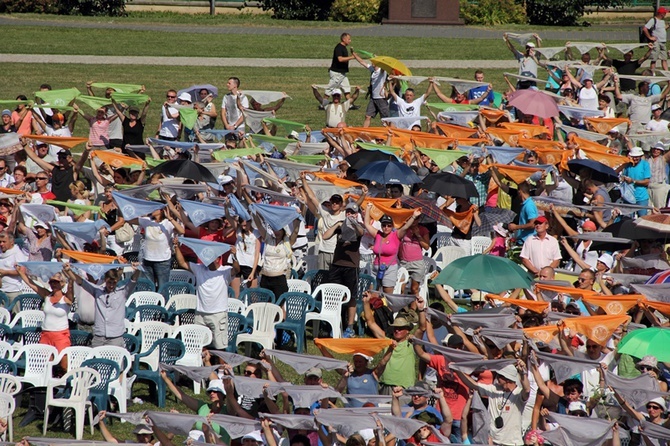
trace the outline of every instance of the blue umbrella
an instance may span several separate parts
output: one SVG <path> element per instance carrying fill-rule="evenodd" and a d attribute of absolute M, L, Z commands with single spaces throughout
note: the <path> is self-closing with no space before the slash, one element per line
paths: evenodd
<path fill-rule="evenodd" d="M 184 89 L 178 91 L 178 95 L 184 92 L 189 93 L 194 101 L 192 102 L 200 101 L 201 99 L 199 95 L 200 90 L 204 89 L 208 90 L 211 95 L 215 98 L 218 97 L 218 88 L 210 84 L 204 84 L 200 85 L 193 85 Z"/>
<path fill-rule="evenodd" d="M 422 181 L 410 167 L 398 161 L 388 160 L 390 161 L 379 161 L 373 162 L 359 169 L 357 173 L 357 178 L 373 181 L 379 184 L 409 184 L 420 183 Z"/>
<path fill-rule="evenodd" d="M 569 170 L 574 173 L 578 174 L 581 169 L 585 168 L 591 170 L 591 179 L 604 183 L 608 183 L 619 182 L 619 177 L 615 170 L 597 161 L 588 159 L 577 159 L 568 161 Z"/>

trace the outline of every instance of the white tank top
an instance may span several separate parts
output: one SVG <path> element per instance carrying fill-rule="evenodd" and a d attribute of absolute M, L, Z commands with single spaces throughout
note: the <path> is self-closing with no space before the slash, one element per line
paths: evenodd
<path fill-rule="evenodd" d="M 590 88 L 592 89 L 582 88 L 579 92 L 579 103 L 583 108 L 591 110 L 598 110 L 598 93 L 595 87 Z"/>
<path fill-rule="evenodd" d="M 45 300 L 43 309 L 45 316 L 42 326 L 43 331 L 61 331 L 69 329 L 68 320 L 68 315 L 71 309 L 70 305 L 66 303 L 64 295 L 56 304 L 51 304 L 51 298 L 49 295 Z"/>

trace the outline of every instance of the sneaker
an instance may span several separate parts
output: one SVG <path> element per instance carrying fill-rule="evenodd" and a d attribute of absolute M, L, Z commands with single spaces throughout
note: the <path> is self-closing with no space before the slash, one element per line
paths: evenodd
<path fill-rule="evenodd" d="M 351 107 L 350 105 L 350 110 L 359 110 L 360 108 L 360 106 L 358 105 L 352 105 Z"/>
<path fill-rule="evenodd" d="M 356 337 L 355 333 L 352 327 L 347 327 L 344 332 L 342 336 L 344 338 L 352 338 Z"/>

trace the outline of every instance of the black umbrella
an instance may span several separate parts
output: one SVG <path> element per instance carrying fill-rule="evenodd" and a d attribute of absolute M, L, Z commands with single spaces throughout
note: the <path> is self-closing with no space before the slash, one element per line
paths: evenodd
<path fill-rule="evenodd" d="M 579 240 L 591 240 L 592 242 L 590 249 L 596 250 L 613 252 L 616 251 L 629 248 L 633 242 L 631 239 L 615 237 L 610 233 L 604 232 L 593 232 L 589 233 L 584 233 L 570 237 Z"/>
<path fill-rule="evenodd" d="M 597 161 L 585 159 L 568 160 L 569 171 L 579 175 L 580 170 L 585 168 L 591 170 L 591 179 L 604 183 L 608 183 L 619 182 L 619 177 L 615 170 Z"/>
<path fill-rule="evenodd" d="M 458 197 L 467 199 L 471 197 L 478 197 L 479 194 L 473 182 L 454 174 L 446 172 L 439 172 L 441 173 L 431 174 L 425 177 L 423 182 L 425 189 L 432 191 L 444 196 Z"/>
<path fill-rule="evenodd" d="M 604 229 L 603 232 L 610 233 L 615 237 L 618 237 L 633 240 L 654 239 L 665 238 L 666 235 L 654 230 L 638 226 L 634 224 L 634 220 L 627 218 L 612 224 Z"/>
<path fill-rule="evenodd" d="M 160 164 L 153 169 L 151 173 L 160 173 L 172 176 L 191 179 L 197 182 L 209 182 L 218 183 L 217 179 L 213 175 L 209 169 L 200 164 L 189 160 L 180 159 L 176 160 L 171 160 Z"/>
<path fill-rule="evenodd" d="M 367 165 L 373 162 L 382 161 L 397 160 L 397 157 L 391 154 L 377 150 L 360 150 L 356 152 L 344 158 L 344 159 L 354 170 L 358 170 Z"/>

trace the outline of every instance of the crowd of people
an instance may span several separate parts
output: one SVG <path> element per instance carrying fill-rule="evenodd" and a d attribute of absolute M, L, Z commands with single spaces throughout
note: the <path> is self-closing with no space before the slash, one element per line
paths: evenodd
<path fill-rule="evenodd" d="M 145 417 L 101 411 L 99 427 L 106 442 L 119 442 L 104 421 L 114 415 L 136 423 L 134 442 L 168 445 L 187 432 L 191 442 L 275 446 L 432 444 L 577 445 L 665 444 L 670 438 L 666 401 L 670 368 L 655 341 L 623 353 L 617 346 L 638 331 L 667 326 L 670 309 L 655 281 L 669 268 L 670 244 L 665 244 L 670 133 L 663 106 L 670 84 L 656 62 L 666 67 L 664 7 L 646 27 L 650 44 L 567 43 L 565 47 L 543 48 L 540 35 L 504 33 L 505 42 L 519 63 L 518 74 L 506 73 L 508 91 L 497 93 L 478 69 L 473 80 L 412 76 L 399 65 L 352 48 L 352 37 L 345 32 L 334 49 L 328 85 L 311 85 L 326 121 L 322 130 L 279 118 L 287 93 L 241 89 L 241 79 L 230 77 L 217 109 L 218 88 L 207 84 L 167 91 L 156 133 L 144 131 L 151 101 L 142 85 L 87 82 L 87 96 L 74 89 L 55 90 L 44 83 L 32 100 L 18 94 L 13 110 L 3 110 L 0 133 L 0 277 L 7 304 L 30 290 L 44 300 L 40 342 L 61 351 L 71 345 L 70 329 L 91 331 L 91 346 L 125 346 L 126 302 L 141 281 L 164 291 L 174 270 L 192 273 L 197 300 L 193 321 L 211 330 L 212 342 L 202 350 L 202 367 L 181 367 L 188 378 L 181 381 L 162 368 L 159 375 L 193 423 L 151 411 Z M 283 305 L 296 278 L 312 287 L 333 282 L 347 288 L 340 323 L 311 332 L 320 355 L 290 352 L 300 341 L 288 330 L 276 330 L 275 349 L 234 351 L 230 308 L 249 290 L 262 289 Z M 462 271 L 482 285 L 456 290 L 438 278 L 458 258 L 475 255 L 512 259 L 535 281 L 522 288 L 497 290 L 486 269 Z M 362 89 L 349 85 L 349 61 L 357 61 L 371 73 L 363 128 L 346 125 Z M 183 389 L 192 379 L 208 380 L 205 400 Z M 301 382 L 288 383 L 277 366 L 278 360 L 302 375 Z M 72 137 L 76 121 L 88 123 L 89 138 Z M 66 356 L 56 373 L 69 370 Z M 623 60 L 612 59 L 612 51 L 622 51 Z M 85 113 L 81 104 L 94 108 L 96 114 Z M 636 73 L 649 58 L 651 68 Z M 379 114 L 382 126 L 370 127 Z M 423 95 L 414 90 L 427 81 Z M 80 155 L 70 149 L 86 144 Z M 635 49 L 648 49 L 636 60 Z"/>

